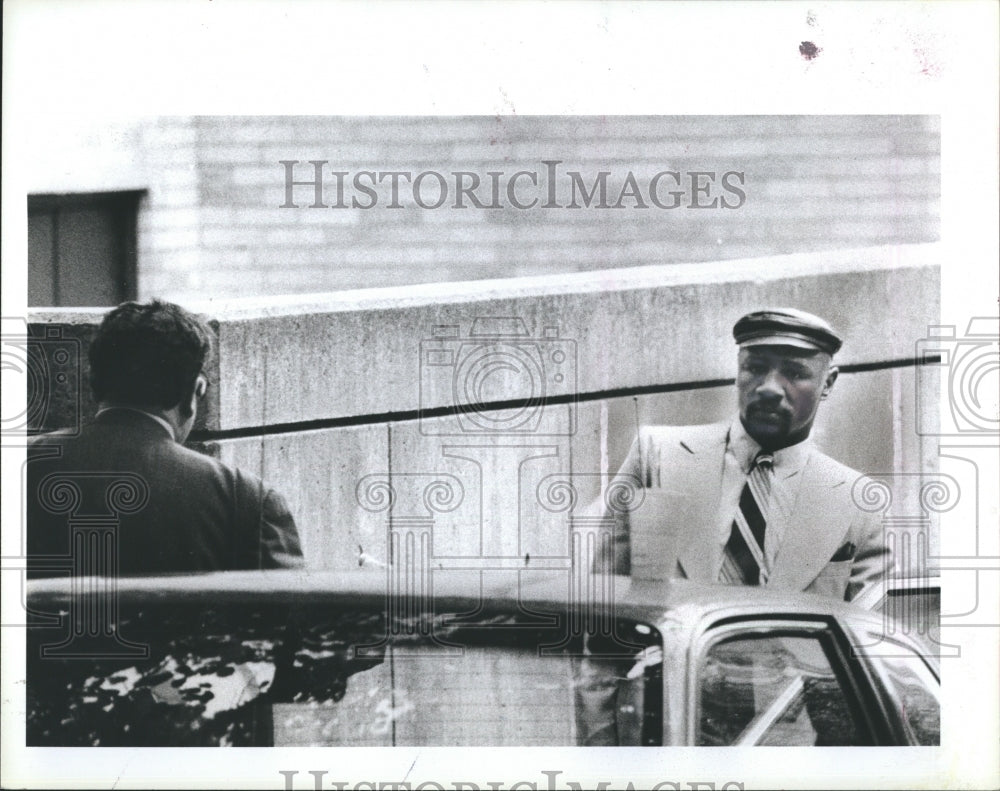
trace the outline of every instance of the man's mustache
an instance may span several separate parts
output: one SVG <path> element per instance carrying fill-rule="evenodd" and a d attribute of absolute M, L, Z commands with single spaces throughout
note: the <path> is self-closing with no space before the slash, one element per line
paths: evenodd
<path fill-rule="evenodd" d="M 746 411 L 747 417 L 759 416 L 777 416 L 783 418 L 787 418 L 789 414 L 788 410 L 783 408 L 777 403 L 759 401 L 751 403 L 747 406 Z"/>

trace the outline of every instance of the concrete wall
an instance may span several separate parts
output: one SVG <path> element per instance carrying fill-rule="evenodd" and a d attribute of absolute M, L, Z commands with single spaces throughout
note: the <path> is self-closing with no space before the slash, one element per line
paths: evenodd
<path fill-rule="evenodd" d="M 940 135 L 936 116 L 565 117 L 249 117 L 185 116 L 112 123 L 74 119 L 32 130 L 31 193 L 145 189 L 138 222 L 138 294 L 182 301 L 310 292 L 414 283 L 482 279 L 748 257 L 938 240 Z M 689 182 L 679 209 L 639 208 L 629 199 L 619 208 L 455 209 L 453 198 L 436 210 L 418 209 L 404 181 L 400 209 L 389 209 L 389 180 L 377 185 L 378 205 L 370 209 L 310 209 L 314 191 L 308 185 L 294 188 L 298 209 L 286 208 L 284 160 L 298 160 L 295 179 L 309 179 L 312 159 L 329 161 L 325 203 L 336 202 L 331 170 L 349 171 L 346 202 L 351 203 L 353 174 L 363 170 L 454 173 L 476 173 L 486 186 L 491 171 L 502 173 L 501 195 L 512 174 L 522 170 L 538 173 L 537 194 L 544 198 L 549 187 L 544 160 L 558 161 L 555 202 L 564 207 L 572 202 L 570 171 L 577 171 L 588 188 L 603 170 L 608 173 L 609 206 L 614 204 L 631 170 L 642 187 L 659 171 L 715 173 L 710 201 L 736 196 L 719 190 L 722 173 L 743 172 L 746 201 L 737 208 L 693 209 Z M 433 179 L 423 187 L 428 200 L 434 200 L 437 188 Z"/>
<path fill-rule="evenodd" d="M 937 420 L 937 380 L 910 364 L 929 325 L 937 322 L 940 252 L 936 245 L 914 245 L 681 266 L 645 267 L 561 276 L 348 292 L 308 297 L 189 305 L 212 315 L 220 351 L 210 372 L 215 380 L 198 438 L 208 452 L 255 472 L 286 495 L 297 518 L 310 565 L 337 568 L 357 566 L 360 551 L 377 560 L 388 559 L 387 528 L 389 516 L 432 541 L 422 561 L 439 567 L 486 568 L 524 563 L 561 568 L 569 564 L 569 506 L 559 481 L 570 480 L 581 504 L 597 496 L 621 463 L 638 423 L 704 423 L 733 415 L 735 355 L 730 327 L 743 312 L 766 305 L 794 305 L 826 316 L 847 338 L 838 360 L 844 372 L 820 416 L 814 435 L 821 448 L 850 466 L 901 485 L 897 507 L 914 508 L 918 475 L 937 470 L 937 443 L 916 430 Z M 86 337 L 100 314 L 86 310 L 33 313 L 33 331 L 57 327 L 70 336 Z M 489 347 L 468 340 L 485 319 L 520 320 L 526 333 Z M 469 395 L 491 407 L 458 416 L 447 411 Z M 545 405 L 501 402 L 539 394 L 544 386 Z M 449 327 L 450 337 L 435 337 L 436 327 Z"/>

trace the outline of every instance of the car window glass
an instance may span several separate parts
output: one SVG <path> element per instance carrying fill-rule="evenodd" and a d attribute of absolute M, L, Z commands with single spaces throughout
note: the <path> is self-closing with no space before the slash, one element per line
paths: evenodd
<path fill-rule="evenodd" d="M 318 695 L 305 691 L 299 700 L 273 704 L 275 746 L 306 746 L 495 745 L 570 745 L 574 743 L 573 677 L 568 657 L 540 657 L 536 651 L 519 648 L 471 647 L 457 653 L 443 649 L 416 655 L 389 645 L 380 662 L 349 677 L 338 696 Z"/>
<path fill-rule="evenodd" d="M 362 624 L 346 619 L 327 624 L 309 623 L 299 632 L 297 651 L 273 705 L 274 744 L 293 746 L 349 745 L 354 746 L 565 746 L 579 744 L 643 744 L 649 737 L 647 721 L 655 719 L 660 688 L 653 683 L 661 662 L 637 657 L 632 650 L 585 652 L 581 641 L 561 641 L 549 629 L 518 629 L 512 617 L 500 617 L 483 626 L 456 625 L 453 615 L 436 616 L 429 622 L 397 623 L 389 636 L 380 615 L 378 624 Z"/>
<path fill-rule="evenodd" d="M 60 628 L 28 628 L 26 665 L 27 681 L 26 737 L 28 746 L 151 746 L 254 745 L 267 728 L 265 699 L 272 690 L 281 657 L 287 607 L 263 607 L 244 612 L 229 607 L 173 606 L 121 614 L 115 633 L 130 645 L 114 640 L 94 640 L 74 629 L 67 641 L 59 642 Z M 147 654 L 141 657 L 130 646 L 140 646 Z"/>
<path fill-rule="evenodd" d="M 491 616 L 477 623 L 453 614 L 425 614 L 389 621 L 381 608 L 206 605 L 187 604 L 123 611 L 117 625 L 121 637 L 148 648 L 148 656 L 137 656 L 130 650 L 116 656 L 113 642 L 89 656 L 77 638 L 61 644 L 59 628 L 28 629 L 26 742 L 33 746 L 190 746 L 573 745 L 582 743 L 639 745 L 661 743 L 661 651 L 646 651 L 642 645 L 585 647 L 581 638 L 569 639 L 560 627 L 525 624 L 512 615 Z"/>
<path fill-rule="evenodd" d="M 743 635 L 716 643 L 709 648 L 699 665 L 699 695 L 697 744 L 719 746 L 741 744 L 777 745 L 854 745 L 867 743 L 818 636 L 754 634 Z"/>
<path fill-rule="evenodd" d="M 879 667 L 888 683 L 890 695 L 897 701 L 897 708 L 915 744 L 930 746 L 940 745 L 940 706 L 937 692 L 939 685 L 920 656 L 906 647 L 894 642 L 895 654 L 872 657 L 871 661 Z M 871 635 L 876 638 L 881 636 Z"/>

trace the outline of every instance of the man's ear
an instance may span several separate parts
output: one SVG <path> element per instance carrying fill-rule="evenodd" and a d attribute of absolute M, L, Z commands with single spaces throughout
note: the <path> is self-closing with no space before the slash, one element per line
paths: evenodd
<path fill-rule="evenodd" d="M 830 366 L 827 372 L 824 383 L 823 389 L 821 393 L 821 399 L 825 399 L 831 392 L 839 374 L 839 368 L 836 366 Z"/>
<path fill-rule="evenodd" d="M 205 383 L 199 375 L 187 396 L 183 397 L 178 406 L 178 411 L 182 418 L 186 420 L 196 413 L 198 401 L 204 393 Z"/>

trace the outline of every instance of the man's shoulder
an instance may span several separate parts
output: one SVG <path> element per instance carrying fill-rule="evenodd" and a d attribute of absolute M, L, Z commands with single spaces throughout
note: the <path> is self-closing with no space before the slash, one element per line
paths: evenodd
<path fill-rule="evenodd" d="M 264 483 L 261 477 L 243 468 L 220 459 L 201 449 L 196 449 L 175 443 L 175 451 L 187 466 L 204 474 L 211 474 L 225 479 L 228 485 L 237 490 L 242 496 L 249 496 L 260 499 L 266 496 L 270 490 Z"/>
<path fill-rule="evenodd" d="M 875 519 L 879 511 L 878 504 L 891 497 L 885 484 L 829 456 L 814 447 L 809 460 L 808 476 L 815 483 L 830 497 L 829 503 L 837 502 L 841 506 L 867 518 Z"/>
<path fill-rule="evenodd" d="M 105 439 L 98 435 L 93 425 L 88 424 L 78 428 L 66 428 L 28 436 L 26 446 L 28 460 L 32 462 L 36 469 L 40 466 L 46 468 L 53 465 L 58 466 L 64 461 L 72 459 L 71 464 L 82 465 L 85 470 L 91 456 L 98 454 L 106 444 Z"/>
<path fill-rule="evenodd" d="M 699 444 L 716 440 L 724 439 L 730 426 L 730 422 L 721 422 L 717 423 L 692 425 L 650 425 L 642 426 L 639 431 L 640 438 L 649 442 L 662 444 L 667 442 L 674 443 L 681 442 Z"/>
<path fill-rule="evenodd" d="M 814 473 L 825 479 L 840 483 L 852 484 L 867 477 L 864 474 L 833 458 L 813 446 L 809 461 L 810 467 L 814 468 Z"/>
<path fill-rule="evenodd" d="M 242 470 L 238 467 L 222 460 L 210 454 L 207 449 L 195 448 L 174 442 L 170 447 L 168 453 L 173 456 L 177 463 L 196 473 L 224 478 L 233 485 L 242 485 L 246 483 L 253 483 L 258 480 L 255 476 Z"/>
<path fill-rule="evenodd" d="M 29 456 L 40 455 L 48 455 L 52 448 L 60 448 L 77 443 L 80 439 L 81 431 L 74 429 L 61 429 L 43 433 L 26 436 L 26 446 L 28 450 Z"/>
<path fill-rule="evenodd" d="M 81 433 L 76 429 L 66 428 L 43 433 L 30 435 L 26 437 L 28 447 L 31 447 L 49 443 L 70 441 L 78 437 Z"/>
<path fill-rule="evenodd" d="M 141 432 L 91 423 L 80 432 L 68 431 L 47 433 L 30 438 L 28 446 L 29 457 L 45 464 L 63 465 L 67 460 L 80 464 L 107 466 L 109 456 L 116 457 L 120 454 L 129 461 L 122 461 L 131 470 L 143 475 L 170 480 L 195 487 L 191 492 L 204 492 L 206 483 L 215 489 L 257 498 L 262 497 L 264 492 L 261 480 L 256 475 L 211 455 L 206 448 L 188 447 L 144 426 Z"/>

